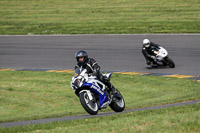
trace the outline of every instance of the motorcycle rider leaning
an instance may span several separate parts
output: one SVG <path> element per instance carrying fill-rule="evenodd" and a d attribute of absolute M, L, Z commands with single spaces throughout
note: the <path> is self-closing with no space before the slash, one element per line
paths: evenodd
<path fill-rule="evenodd" d="M 87 73 L 90 75 L 97 76 L 98 79 L 106 85 L 109 89 L 108 91 L 114 94 L 115 95 L 117 95 L 117 92 L 114 86 L 112 85 L 107 77 L 102 75 L 100 72 L 100 67 L 97 63 L 93 58 L 88 58 L 88 55 L 86 51 L 82 50 L 81 50 L 77 52 L 76 52 L 75 56 L 77 61 L 77 66 L 76 64 L 75 69 L 82 67 L 82 69 L 86 69 L 87 70 L 86 74 Z M 107 93 L 106 90 L 105 93 Z M 107 95 L 109 96 L 108 93 Z"/>
<path fill-rule="evenodd" d="M 152 42 L 148 39 L 144 39 L 143 42 L 142 52 L 146 60 L 147 65 L 156 66 L 157 66 L 154 60 L 156 59 L 154 58 L 156 58 L 154 53 L 154 49 L 159 49 L 159 46 L 161 46 Z"/>

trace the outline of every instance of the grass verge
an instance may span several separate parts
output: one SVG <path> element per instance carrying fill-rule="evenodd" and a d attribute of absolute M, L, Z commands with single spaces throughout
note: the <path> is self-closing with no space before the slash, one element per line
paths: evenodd
<path fill-rule="evenodd" d="M 145 0 L 140 1 L 140 0 L 85 0 L 86 1 L 78 0 L 55 0 L 57 1 L 49 0 L 40 0 L 42 1 L 34 0 L 1 0 L 0 3 L 0 35 L 16 35 L 20 34 L 22 35 L 45 34 L 114 34 L 150 33 L 200 33 L 200 4 L 199 0 L 192 0 L 188 1 L 184 0 Z"/>
<path fill-rule="evenodd" d="M 191 105 L 178 107 L 174 107 L 162 109 L 154 110 L 142 111 L 129 113 L 117 115 L 113 115 L 104 117 L 93 118 L 82 120 L 78 120 L 63 122 L 55 122 L 37 125 L 31 125 L 23 127 L 4 128 L 0 128 L 1 133 L 25 132 L 34 133 L 42 132 L 43 133 L 47 133 L 51 132 L 58 133 L 77 133 L 81 132 L 86 133 L 100 133 L 104 132 L 109 133 L 122 133 L 120 132 L 129 133 L 138 132 L 147 133 L 152 132 L 157 133 L 155 132 L 173 133 L 177 132 L 186 133 L 190 132 L 197 133 L 200 131 L 200 126 L 199 128 L 200 120 L 200 107 L 197 103 L 196 105 Z"/>
<path fill-rule="evenodd" d="M 74 74 L 70 73 L 41 72 L 23 71 L 0 71 L 0 122 L 35 119 L 64 116 L 78 115 L 83 114 L 87 114 L 81 105 L 78 98 L 70 87 L 71 76 Z M 181 79 L 165 77 L 151 76 L 131 75 L 113 74 L 111 81 L 122 94 L 126 102 L 126 109 L 136 108 L 161 104 L 171 103 L 180 101 L 196 99 L 200 99 L 200 83 L 189 79 Z M 108 107 L 107 109 L 106 109 L 99 112 L 111 111 Z"/>

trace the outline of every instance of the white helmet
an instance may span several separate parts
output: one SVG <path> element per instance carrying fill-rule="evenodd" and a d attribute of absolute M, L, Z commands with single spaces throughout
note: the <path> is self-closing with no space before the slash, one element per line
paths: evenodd
<path fill-rule="evenodd" d="M 144 39 L 143 42 L 143 44 L 145 47 L 149 47 L 150 45 L 150 40 L 148 39 Z"/>

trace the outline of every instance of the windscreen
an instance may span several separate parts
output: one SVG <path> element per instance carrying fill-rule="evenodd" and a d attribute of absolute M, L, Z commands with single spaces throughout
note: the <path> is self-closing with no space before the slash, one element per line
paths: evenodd
<path fill-rule="evenodd" d="M 81 72 L 79 68 L 78 68 L 74 70 L 74 76 L 75 78 L 80 75 Z"/>

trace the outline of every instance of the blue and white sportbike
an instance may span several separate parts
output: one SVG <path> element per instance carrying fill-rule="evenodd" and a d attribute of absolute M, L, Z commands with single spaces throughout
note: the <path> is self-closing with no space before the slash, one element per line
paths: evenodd
<path fill-rule="evenodd" d="M 117 96 L 111 93 L 112 92 L 107 92 L 106 86 L 102 82 L 98 80 L 96 76 L 89 75 L 87 74 L 85 69 L 83 70 L 80 69 L 82 68 L 77 68 L 73 77 L 72 76 L 71 87 L 75 90 L 75 94 L 78 96 L 83 107 L 88 113 L 92 115 L 96 115 L 98 112 L 98 110 L 105 108 L 108 106 L 110 106 L 110 108 L 116 112 L 122 112 L 125 108 L 125 102 L 120 92 L 117 89 Z M 111 74 L 112 73 L 107 73 L 109 74 L 102 74 L 105 76 L 110 80 Z"/>

